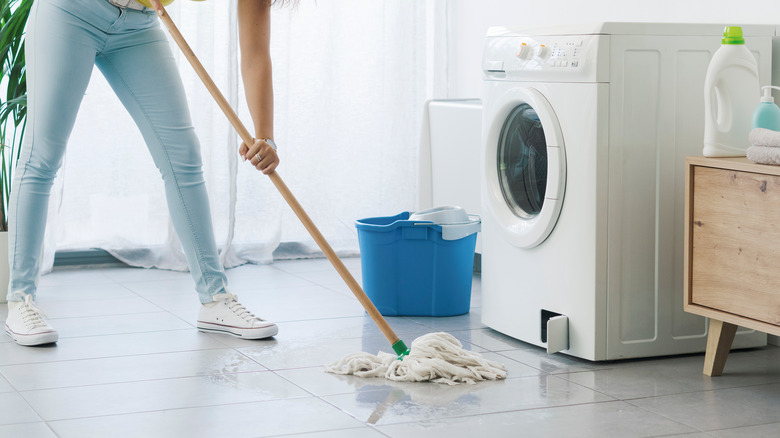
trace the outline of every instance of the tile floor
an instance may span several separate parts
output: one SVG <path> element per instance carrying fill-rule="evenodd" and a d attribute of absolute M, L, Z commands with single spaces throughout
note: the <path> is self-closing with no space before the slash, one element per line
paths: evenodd
<path fill-rule="evenodd" d="M 390 351 L 389 346 L 326 260 L 308 260 L 229 269 L 231 288 L 250 309 L 280 324 L 280 334 L 272 340 L 249 341 L 197 332 L 193 327 L 198 305 L 188 274 L 117 267 L 94 269 L 62 269 L 42 277 L 38 301 L 62 336 L 56 346 L 19 347 L 0 334 L 0 437 L 246 437 L 291 436 L 300 438 L 445 437 L 648 437 L 652 436 L 719 437 L 780 437 L 780 349 L 775 346 L 731 353 L 723 377 L 709 378 L 702 374 L 703 355 L 595 364 L 561 355 L 548 356 L 543 350 L 496 333 L 480 324 L 480 277 L 475 274 L 471 313 L 451 318 L 390 318 L 391 327 L 407 342 L 432 331 L 448 331 L 460 339 L 466 347 L 507 365 L 510 377 L 504 381 L 450 387 L 427 383 L 407 384 L 326 374 L 322 367 L 352 352 Z M 359 280 L 360 259 L 346 259 L 345 263 Z M 0 304 L 0 317 L 5 318 L 7 307 Z"/>

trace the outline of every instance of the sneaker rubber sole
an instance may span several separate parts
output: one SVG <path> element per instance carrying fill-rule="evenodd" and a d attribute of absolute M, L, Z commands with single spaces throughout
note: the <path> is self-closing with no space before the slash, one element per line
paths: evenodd
<path fill-rule="evenodd" d="M 5 324 L 5 333 L 16 343 L 25 346 L 31 346 L 55 343 L 58 341 L 58 333 L 55 331 L 48 331 L 29 335 L 19 334 L 14 332 Z"/>
<path fill-rule="evenodd" d="M 198 321 L 197 323 L 197 327 L 199 331 L 210 333 L 225 334 L 244 339 L 262 339 L 274 336 L 278 333 L 278 326 L 271 324 L 262 327 L 244 328 L 221 324 Z"/>

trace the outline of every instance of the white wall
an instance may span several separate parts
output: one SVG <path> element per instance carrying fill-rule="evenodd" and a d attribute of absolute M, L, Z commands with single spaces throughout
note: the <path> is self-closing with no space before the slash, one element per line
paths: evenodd
<path fill-rule="evenodd" d="M 446 0 L 449 25 L 448 36 L 448 98 L 481 97 L 481 78 L 480 63 L 483 39 L 487 29 L 492 26 L 504 26 L 513 27 L 584 23 L 607 21 L 705 23 L 717 23 L 738 25 L 751 24 L 780 24 L 780 0 L 645 0 L 640 2 L 635 0 L 546 0 L 534 1 L 512 0 Z"/>

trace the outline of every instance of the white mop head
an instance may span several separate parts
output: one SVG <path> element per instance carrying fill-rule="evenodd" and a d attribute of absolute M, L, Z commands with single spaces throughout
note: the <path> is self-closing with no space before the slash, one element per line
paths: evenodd
<path fill-rule="evenodd" d="M 478 381 L 505 379 L 507 374 L 505 365 L 487 360 L 477 353 L 464 350 L 461 343 L 449 333 L 439 332 L 422 336 L 412 342 L 409 355 L 398 361 L 397 355 L 381 352 L 376 356 L 366 353 L 357 353 L 347 356 L 326 368 L 326 372 L 337 374 L 352 375 L 360 377 L 382 377 L 395 381 L 429 381 L 454 385 L 462 383 L 474 384 Z"/>

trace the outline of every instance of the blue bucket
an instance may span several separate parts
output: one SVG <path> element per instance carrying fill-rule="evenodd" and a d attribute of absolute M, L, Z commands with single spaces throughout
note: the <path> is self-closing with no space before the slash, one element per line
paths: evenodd
<path fill-rule="evenodd" d="M 395 216 L 361 219 L 356 222 L 360 247 L 363 284 L 364 290 L 381 314 L 387 316 L 450 316 L 468 313 L 470 305 L 474 254 L 480 219 L 469 215 L 465 221 L 440 223 L 429 220 L 410 220 L 410 212 L 404 212 Z M 451 217 L 453 207 L 445 207 L 415 214 L 412 218 L 417 217 L 435 218 L 441 213 Z"/>

